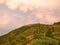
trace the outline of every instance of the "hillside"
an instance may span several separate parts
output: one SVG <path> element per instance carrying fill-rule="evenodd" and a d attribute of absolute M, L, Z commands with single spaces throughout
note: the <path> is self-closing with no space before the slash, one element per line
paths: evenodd
<path fill-rule="evenodd" d="M 58 22 L 59 23 L 54 23 L 53 25 L 39 24 L 40 23 L 36 24 L 30 24 L 19 28 L 12 31 L 7 34 L 0 37 L 0 45 L 60 45 L 60 23 Z"/>

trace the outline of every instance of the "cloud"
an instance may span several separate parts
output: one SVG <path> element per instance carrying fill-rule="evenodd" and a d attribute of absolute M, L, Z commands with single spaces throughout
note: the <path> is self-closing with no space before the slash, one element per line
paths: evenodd
<path fill-rule="evenodd" d="M 0 23 L 1 27 L 0 28 L 4 27 L 4 25 L 5 27 L 7 23 L 8 25 L 9 20 L 10 20 L 7 15 L 9 14 L 4 11 L 0 9 Z"/>
<path fill-rule="evenodd" d="M 8 8 L 15 10 L 19 8 L 19 10 L 25 12 L 25 14 L 28 10 L 32 10 L 31 11 L 35 9 L 42 8 L 54 9 L 55 8 L 60 6 L 60 0 L 0 0 L 0 3 L 3 3 L 8 6 Z"/>
<path fill-rule="evenodd" d="M 38 11 L 40 10 L 33 12 L 33 15 L 36 16 L 34 17 L 38 19 L 40 23 L 42 23 L 53 24 L 55 22 L 59 22 L 60 21 L 60 17 L 59 19 L 60 16 L 60 13 L 58 14 L 59 11 L 55 12 L 57 11 L 51 10 L 50 11 L 44 10 L 40 11 L 42 10 Z M 56 14 L 55 15 L 55 13 L 56 13 Z"/>
<path fill-rule="evenodd" d="M 27 24 L 35 23 L 39 23 L 52 24 L 52 23 L 60 21 L 60 0 L 0 0 L 0 5 L 1 5 L 3 6 L 0 6 L 1 7 L 0 10 L 0 26 L 1 24 L 0 29 L 0 31 L 3 35 L 4 31 L 2 30 L 7 30 L 7 32 L 11 30 L 19 27 Z M 2 5 L 2 4 L 3 4 L 4 5 Z M 5 8 L 5 6 L 6 6 L 6 7 Z"/>
<path fill-rule="evenodd" d="M 3 4 L 4 2 L 4 0 L 0 0 L 0 4 Z"/>
<path fill-rule="evenodd" d="M 1 27 L 0 25 L 0 30 L 6 30 L 10 29 L 8 30 L 12 29 L 11 30 L 16 28 L 19 27 L 24 20 L 24 17 L 20 15 L 18 17 L 18 14 L 14 13 L 11 12 L 13 11 L 8 11 L 1 9 L 0 10 L 0 23 Z"/>
<path fill-rule="evenodd" d="M 18 8 L 19 4 L 19 0 L 6 0 L 5 4 L 9 7 L 7 8 L 13 9 L 14 10 Z"/>

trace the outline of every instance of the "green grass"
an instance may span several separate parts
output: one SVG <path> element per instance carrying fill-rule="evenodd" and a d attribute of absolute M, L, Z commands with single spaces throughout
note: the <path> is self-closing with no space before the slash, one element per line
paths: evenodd
<path fill-rule="evenodd" d="M 53 25 L 39 24 L 30 24 L 19 28 L 12 31 L 7 34 L 0 37 L 0 45 L 28 45 L 26 44 L 31 45 L 60 45 L 60 23 L 58 22 L 59 23 L 54 23 Z"/>

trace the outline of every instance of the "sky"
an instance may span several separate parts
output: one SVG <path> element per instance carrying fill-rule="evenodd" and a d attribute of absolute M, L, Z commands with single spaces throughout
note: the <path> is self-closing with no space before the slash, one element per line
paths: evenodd
<path fill-rule="evenodd" d="M 60 0 L 0 0 L 0 36 L 5 34 L 13 30 L 22 26 L 35 23 L 48 24 L 53 24 L 55 22 L 60 22 Z"/>

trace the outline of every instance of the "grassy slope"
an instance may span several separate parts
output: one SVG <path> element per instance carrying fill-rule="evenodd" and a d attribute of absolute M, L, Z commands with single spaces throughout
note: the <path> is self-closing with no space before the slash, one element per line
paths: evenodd
<path fill-rule="evenodd" d="M 0 37 L 0 45 L 60 45 L 60 23 L 56 23 L 52 25 L 38 24 L 32 24 L 24 26 L 20 28 L 16 29 L 5 35 Z"/>

